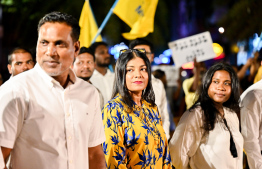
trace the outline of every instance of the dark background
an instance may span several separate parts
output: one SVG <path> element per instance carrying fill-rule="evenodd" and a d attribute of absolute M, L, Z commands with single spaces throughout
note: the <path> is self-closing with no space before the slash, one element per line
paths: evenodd
<path fill-rule="evenodd" d="M 240 40 L 247 40 L 255 33 L 261 34 L 262 28 L 262 1 L 260 0 L 159 0 L 155 16 L 154 31 L 145 38 L 155 44 L 155 53 L 159 53 L 168 48 L 167 43 L 171 41 L 199 33 L 206 31 L 210 31 L 213 41 L 218 43 L 223 46 L 226 55 L 225 59 L 234 62 L 236 61 L 235 54 L 231 52 L 230 47 Z M 0 73 L 4 76 L 4 80 L 8 80 L 9 76 L 7 69 L 7 56 L 14 47 L 21 46 L 28 48 L 35 52 L 37 37 L 37 25 L 39 20 L 47 13 L 54 11 L 59 11 L 68 13 L 79 19 L 84 2 L 84 0 L 73 1 L 71 0 L 54 0 L 50 1 L 34 0 L 1 0 L 0 11 Z M 102 32 L 102 38 L 111 46 L 123 42 L 128 45 L 129 41 L 125 40 L 121 35 L 121 33 L 130 31 L 130 28 L 121 20 L 117 16 L 113 14 Z M 99 27 L 113 4 L 115 0 L 89 0 Z M 220 26 L 225 27 L 225 33 L 221 34 L 217 31 Z"/>

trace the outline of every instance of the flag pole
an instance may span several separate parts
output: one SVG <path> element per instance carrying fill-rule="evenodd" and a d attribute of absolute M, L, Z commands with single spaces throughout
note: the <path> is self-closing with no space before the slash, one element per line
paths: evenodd
<path fill-rule="evenodd" d="M 104 20 L 99 28 L 97 33 L 93 40 L 92 40 L 91 44 L 93 44 L 98 36 L 99 36 L 101 32 L 105 26 L 112 14 L 115 7 L 119 0 L 116 0 L 108 13 Z"/>

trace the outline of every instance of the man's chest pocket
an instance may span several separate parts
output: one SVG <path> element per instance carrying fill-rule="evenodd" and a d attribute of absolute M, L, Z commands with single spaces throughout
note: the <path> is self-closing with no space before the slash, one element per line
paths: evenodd
<path fill-rule="evenodd" d="M 74 122 L 74 127 L 76 130 L 77 131 L 85 132 L 89 132 L 90 128 L 92 124 L 93 120 L 92 121 L 95 111 L 93 107 L 86 104 L 86 103 L 75 100 L 76 101 L 72 101 L 72 109 L 73 119 L 72 119 Z"/>

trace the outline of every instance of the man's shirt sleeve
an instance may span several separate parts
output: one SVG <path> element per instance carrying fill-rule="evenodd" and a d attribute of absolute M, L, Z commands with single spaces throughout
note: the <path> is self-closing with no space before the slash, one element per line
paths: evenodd
<path fill-rule="evenodd" d="M 100 107 L 100 101 L 98 92 L 96 91 L 94 98 L 96 101 L 96 110 L 93 117 L 93 121 L 90 132 L 89 139 L 89 147 L 94 147 L 98 145 L 103 143 L 105 141 L 105 137 L 104 128 L 102 120 L 102 115 Z"/>
<path fill-rule="evenodd" d="M 0 113 L 2 117 L 2 120 L 5 131 L 4 132 L 0 132 L 0 146 L 10 148 L 12 149 L 14 145 L 16 139 L 21 131 L 24 119 L 25 112 L 27 112 L 28 106 L 27 102 L 25 98 L 24 94 L 22 94 L 22 91 L 20 91 L 11 85 L 6 84 L 3 86 L 1 86 L 0 91 Z"/>
<path fill-rule="evenodd" d="M 245 97 L 242 101 L 241 114 L 241 132 L 243 136 L 244 140 L 244 149 L 247 155 L 249 165 L 251 169 L 262 169 L 262 160 L 260 143 L 261 141 L 261 122 L 261 97 L 259 97 L 255 91 L 250 91 Z"/>

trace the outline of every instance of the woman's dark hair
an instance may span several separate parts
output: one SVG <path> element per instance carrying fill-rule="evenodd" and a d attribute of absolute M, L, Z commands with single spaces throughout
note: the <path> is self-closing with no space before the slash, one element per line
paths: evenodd
<path fill-rule="evenodd" d="M 204 120 L 203 129 L 207 132 L 212 131 L 214 128 L 217 117 L 219 113 L 214 104 L 212 99 L 209 97 L 208 93 L 208 89 L 212 81 L 213 76 L 217 70 L 224 70 L 228 72 L 230 76 L 231 80 L 231 95 L 229 99 L 225 102 L 224 101 L 223 106 L 228 108 L 234 111 L 234 112 L 238 112 L 240 111 L 239 102 L 240 98 L 239 85 L 239 81 L 237 75 L 233 69 L 229 64 L 223 63 L 217 63 L 209 68 L 203 77 L 202 82 L 197 92 L 198 99 L 195 103 L 190 109 L 191 110 L 195 107 L 200 104 L 201 107 L 204 113 L 204 117 L 203 122 Z"/>
<path fill-rule="evenodd" d="M 132 52 L 127 52 L 121 53 L 116 63 L 115 72 L 115 76 L 113 90 L 112 98 L 113 98 L 119 93 L 122 98 L 124 102 L 128 106 L 130 110 L 133 110 L 133 105 L 134 103 L 129 91 L 126 86 L 126 75 L 127 71 L 126 70 L 126 66 L 128 62 L 136 57 L 143 59 L 145 63 L 147 68 L 148 78 L 148 84 L 146 88 L 143 92 L 142 95 L 142 99 L 145 100 L 150 103 L 150 106 L 155 106 L 155 97 L 152 86 L 151 81 L 151 66 L 146 54 L 135 50 L 132 50 Z"/>

